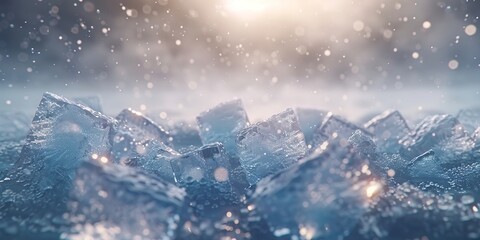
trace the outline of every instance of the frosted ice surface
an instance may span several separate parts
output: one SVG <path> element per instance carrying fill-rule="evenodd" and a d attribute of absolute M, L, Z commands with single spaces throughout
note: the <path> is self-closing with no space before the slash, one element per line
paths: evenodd
<path fill-rule="evenodd" d="M 96 96 L 89 96 L 85 97 L 77 97 L 72 99 L 73 101 L 74 102 L 90 108 L 98 112 L 103 112 L 102 107 L 101 101 L 100 97 Z"/>
<path fill-rule="evenodd" d="M 354 234 L 347 239 L 419 239 L 426 237 L 429 239 L 477 239 L 480 235 L 480 216 L 478 213 L 479 205 L 475 202 L 479 200 L 467 194 L 457 198 L 453 198 L 448 195 L 438 195 L 431 193 L 425 192 L 408 184 L 403 184 L 393 188 L 380 196 L 378 201 L 371 202 L 368 213 L 364 214 L 356 229 Z"/>
<path fill-rule="evenodd" d="M 408 163 L 407 168 L 409 172 L 409 182 L 415 184 L 416 186 L 420 185 L 424 188 L 437 187 L 443 187 L 448 185 L 450 178 L 446 173 L 445 169 L 441 166 L 440 162 L 433 150 L 430 150 L 415 158 Z M 434 186 L 430 186 L 430 184 L 435 184 Z"/>
<path fill-rule="evenodd" d="M 322 123 L 324 118 L 327 114 L 327 112 L 322 110 L 305 108 L 295 108 L 295 112 L 298 118 L 299 125 L 304 135 L 307 145 L 311 145 L 312 143 L 315 130 L 320 127 L 321 123 Z M 312 147 L 314 146 L 309 146 Z"/>
<path fill-rule="evenodd" d="M 480 127 L 480 109 L 465 109 L 459 111 L 456 117 L 459 121 L 469 133 L 473 133 L 476 129 Z"/>
<path fill-rule="evenodd" d="M 112 144 L 111 150 L 113 161 L 117 163 L 142 169 L 147 172 L 154 174 L 170 182 L 174 183 L 173 172 L 170 163 L 168 159 L 172 157 L 179 156 L 177 152 L 164 143 L 169 141 L 170 135 L 148 118 L 132 110 L 128 109 L 121 112 L 117 117 L 119 123 L 111 133 L 109 137 Z"/>
<path fill-rule="evenodd" d="M 249 125 L 249 121 L 241 100 L 237 99 L 217 105 L 213 108 L 199 114 L 197 121 L 199 127 L 201 140 L 205 144 L 220 142 L 224 145 L 226 152 L 231 156 L 237 156 L 236 143 L 236 137 L 239 131 L 243 129 Z"/>
<path fill-rule="evenodd" d="M 74 224 L 73 230 L 68 239 L 175 239 L 175 232 L 177 228 L 184 203 L 185 191 L 160 179 L 146 175 L 134 169 L 116 165 L 106 164 L 98 162 L 83 162 L 78 170 L 69 202 L 69 213 L 66 217 L 70 223 Z"/>
<path fill-rule="evenodd" d="M 373 118 L 364 125 L 365 129 L 374 135 L 374 138 L 377 145 L 380 148 L 384 151 L 391 153 L 397 153 L 401 146 L 399 142 L 403 137 L 409 134 L 410 130 L 405 120 L 401 114 L 397 111 L 387 111 Z"/>
<path fill-rule="evenodd" d="M 313 145 L 313 150 L 327 140 L 340 142 L 343 143 L 347 142 L 349 137 L 356 131 L 359 130 L 366 135 L 371 135 L 362 128 L 357 126 L 356 125 L 345 120 L 331 113 L 328 113 L 324 120 L 322 124 L 314 133 L 312 147 Z"/>
<path fill-rule="evenodd" d="M 28 116 L 20 112 L 1 112 L 0 115 L 0 180 L 4 179 L 8 171 L 13 165 L 19 156 L 29 129 L 31 120 Z"/>
<path fill-rule="evenodd" d="M 0 186 L 3 198 L 0 204 L 0 219 L 10 219 L 15 216 L 13 220 L 24 223 L 22 232 L 37 232 L 41 230 L 47 232 L 55 228 L 57 223 L 55 219 L 59 218 L 65 209 L 66 199 L 76 171 L 81 161 L 92 156 L 96 156 L 100 159 L 108 160 L 110 146 L 108 139 L 108 135 L 116 120 L 89 109 L 53 94 L 45 93 L 39 105 L 31 126 L 32 126 L 18 160 L 8 174 L 8 178 Z"/>
<path fill-rule="evenodd" d="M 372 149 L 362 149 L 365 142 L 359 141 L 356 146 L 333 143 L 327 147 L 320 153 L 304 159 L 301 164 L 296 165 L 277 174 L 264 179 L 257 184 L 254 192 L 251 197 L 250 209 L 252 216 L 257 216 L 266 219 L 271 231 L 278 237 L 283 237 L 287 239 L 339 239 L 347 235 L 367 209 L 368 203 L 373 200 L 382 190 L 382 183 L 376 179 L 368 167 L 369 159 L 364 155 Z M 366 150 L 362 154 L 359 150 Z"/>
<path fill-rule="evenodd" d="M 295 163 L 306 154 L 307 150 L 303 134 L 300 129 L 295 113 L 291 108 L 274 116 L 265 121 L 257 123 L 241 131 L 238 136 L 237 142 L 241 164 L 246 172 L 248 182 L 252 185 L 268 175 L 276 173 L 284 169 L 289 167 Z"/>
<path fill-rule="evenodd" d="M 25 142 L 24 140 L 2 140 L 4 141 L 0 141 L 0 181 L 4 179 L 6 176 L 8 171 L 11 169 L 18 158 Z"/>
<path fill-rule="evenodd" d="M 19 112 L 0 112 L 0 142 L 6 140 L 20 140 L 26 137 L 30 127 L 31 119 L 26 114 Z"/>
<path fill-rule="evenodd" d="M 450 145 L 449 149 L 456 148 L 471 147 L 473 141 L 456 118 L 450 115 L 437 115 L 428 117 L 418 124 L 414 130 L 407 136 L 400 140 L 402 147 L 400 150 L 402 156 L 407 159 L 412 159 L 430 150 L 435 148 L 437 146 L 444 144 Z M 460 141 L 455 141 L 456 139 L 460 139 Z M 437 150 L 441 150 L 439 147 Z"/>

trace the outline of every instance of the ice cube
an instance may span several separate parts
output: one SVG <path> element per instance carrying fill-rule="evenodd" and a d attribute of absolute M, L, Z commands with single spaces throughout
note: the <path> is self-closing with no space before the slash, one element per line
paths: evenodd
<path fill-rule="evenodd" d="M 468 109 L 460 110 L 457 115 L 456 117 L 460 123 L 464 126 L 465 130 L 469 132 L 470 133 L 474 132 L 476 129 L 480 127 L 480 109 L 476 108 L 478 109 Z"/>
<path fill-rule="evenodd" d="M 184 230 L 179 238 L 184 239 L 217 239 L 221 231 L 214 231 L 218 223 L 226 216 L 227 212 L 238 215 L 241 203 L 238 194 L 232 191 L 232 185 L 237 184 L 236 177 L 233 173 L 229 158 L 225 152 L 221 143 L 213 143 L 205 146 L 176 158 L 170 160 L 173 169 L 175 173 L 175 178 L 178 184 L 186 189 L 188 205 L 193 206 L 192 211 L 183 225 Z"/>
<path fill-rule="evenodd" d="M 260 122 L 246 128 L 239 133 L 237 140 L 237 144 L 240 158 L 240 162 L 246 173 L 248 182 L 252 185 L 268 175 L 273 174 L 291 166 L 306 154 L 307 148 L 295 114 L 291 108 L 285 111 L 273 116 L 266 121 Z"/>
<path fill-rule="evenodd" d="M 355 147 L 349 144 L 343 145 L 334 142 L 326 147 L 323 152 L 309 157 L 301 161 L 302 163 L 285 170 L 273 176 L 267 177 L 259 182 L 250 198 L 248 210 L 252 211 L 252 220 L 261 217 L 265 219 L 274 235 L 287 239 L 340 239 L 348 234 L 366 210 L 369 202 L 376 199 L 377 195 L 382 191 L 383 183 L 375 177 L 369 168 L 369 160 L 364 153 L 360 153 L 362 143 Z"/>
<path fill-rule="evenodd" d="M 361 131 L 364 135 L 371 135 L 370 133 L 358 126 L 343 119 L 338 116 L 331 114 L 333 113 L 328 113 L 320 127 L 315 131 L 313 138 L 312 150 L 314 150 L 320 145 L 327 140 L 340 142 L 345 143 L 347 142 L 349 137 L 357 130 Z"/>
<path fill-rule="evenodd" d="M 399 141 L 405 136 L 409 134 L 410 130 L 405 120 L 401 114 L 397 111 L 387 111 L 373 118 L 364 125 L 364 128 L 374 135 L 375 142 L 383 151 L 391 153 L 397 153 L 401 147 Z"/>
<path fill-rule="evenodd" d="M 245 175 L 243 168 L 239 167 L 238 158 L 232 158 L 227 155 L 222 144 L 220 143 L 212 143 L 214 144 L 209 144 L 181 156 L 170 159 L 176 178 L 176 182 L 183 186 L 187 185 L 193 181 L 204 182 L 221 185 L 222 188 L 230 190 L 230 184 L 235 193 L 241 194 L 247 186 Z"/>
<path fill-rule="evenodd" d="M 181 155 L 164 143 L 169 141 L 170 135 L 148 118 L 135 111 L 129 109 L 123 111 L 117 117 L 119 123 L 111 132 L 110 136 L 112 161 L 121 164 L 139 168 L 149 173 L 151 173 L 169 182 L 174 183 L 173 172 L 170 163 L 167 159 Z"/>
<path fill-rule="evenodd" d="M 181 186 L 187 186 L 195 182 L 210 184 L 213 184 L 225 189 L 227 191 L 231 190 L 230 187 L 230 171 L 232 170 L 222 144 L 220 143 L 215 143 L 206 145 L 194 151 L 175 158 L 169 159 L 175 176 L 175 181 Z"/>
<path fill-rule="evenodd" d="M 182 189 L 156 178 L 131 168 L 98 162 L 83 162 L 77 172 L 69 204 L 69 213 L 64 217 L 74 226 L 72 232 L 66 236 L 71 239 L 175 239 L 175 232 L 180 219 L 180 215 L 183 211 L 185 193 Z"/>
<path fill-rule="evenodd" d="M 243 102 L 239 99 L 238 99 L 222 103 L 207 111 L 202 113 L 197 117 L 197 121 L 200 131 L 200 136 L 204 144 L 219 142 L 223 144 L 225 151 L 229 158 L 230 166 L 229 170 L 235 177 L 232 182 L 234 188 L 237 193 L 241 193 L 248 185 L 244 171 L 240 163 L 239 155 L 237 150 L 236 139 L 237 135 L 241 130 L 250 125 L 247 115 L 243 107 Z"/>
<path fill-rule="evenodd" d="M 295 108 L 295 111 L 297 115 L 300 128 L 302 131 L 304 135 L 305 139 L 307 145 L 310 145 L 310 149 L 312 147 L 311 145 L 313 140 L 314 132 L 315 132 L 317 128 L 319 128 L 324 118 L 327 114 L 327 112 L 320 110 L 316 109 L 302 108 Z"/>
<path fill-rule="evenodd" d="M 88 96 L 86 97 L 77 97 L 72 99 L 74 102 L 79 104 L 90 108 L 95 111 L 99 112 L 103 112 L 102 110 L 102 106 L 100 97 L 96 96 Z"/>
<path fill-rule="evenodd" d="M 435 150 L 434 147 L 444 144 L 448 144 L 455 139 L 468 139 L 469 137 L 457 119 L 450 115 L 436 115 L 434 116 L 428 117 L 418 124 L 414 130 L 407 136 L 400 140 L 400 143 L 404 146 L 399 150 L 402 156 L 407 159 L 412 159 L 422 154 L 431 149 Z M 468 144 L 472 146 L 472 140 L 470 139 L 467 144 L 463 144 L 464 140 L 459 141 L 455 141 L 456 147 L 460 148 L 467 147 Z"/>
<path fill-rule="evenodd" d="M 181 155 L 163 144 L 163 143 L 156 140 L 150 140 L 138 142 L 134 142 L 133 140 L 129 140 L 128 146 L 123 148 L 125 141 L 113 144 L 112 149 L 121 149 L 117 150 L 113 161 L 120 164 L 140 169 L 147 173 L 149 173 L 161 178 L 167 182 L 174 183 L 174 178 L 173 171 L 170 164 L 170 158 L 179 156 Z M 122 139 L 130 139 L 128 134 L 124 134 Z M 131 147 L 135 147 L 131 151 L 125 149 L 131 149 Z"/>
<path fill-rule="evenodd" d="M 226 152 L 231 156 L 237 156 L 236 141 L 236 137 L 239 131 L 243 129 L 249 125 L 249 121 L 241 100 L 237 99 L 217 105 L 213 108 L 199 114 L 197 121 L 200 131 L 200 136 L 204 145 L 205 144 L 220 142 L 224 145 Z"/>
<path fill-rule="evenodd" d="M 60 219 L 66 208 L 66 202 L 69 190 L 74 178 L 75 172 L 82 160 L 92 157 L 108 163 L 109 147 L 108 135 L 112 128 L 116 124 L 116 120 L 72 102 L 66 99 L 50 93 L 45 93 L 38 107 L 32 122 L 32 126 L 18 160 L 0 186 L 0 192 L 2 192 L 2 201 L 0 201 L 0 219 L 10 219 L 21 233 L 34 232 L 55 232 L 61 223 Z"/>
<path fill-rule="evenodd" d="M 162 127 L 158 125 L 152 120 L 141 113 L 131 109 L 124 109 L 121 113 L 117 115 L 116 119 L 122 124 L 126 126 L 132 134 L 136 141 L 155 140 L 162 141 L 166 146 L 171 146 L 171 142 L 172 140 L 170 134 Z"/>

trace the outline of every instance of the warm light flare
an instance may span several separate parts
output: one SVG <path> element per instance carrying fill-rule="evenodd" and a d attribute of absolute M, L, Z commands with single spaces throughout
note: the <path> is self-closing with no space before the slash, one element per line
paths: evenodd
<path fill-rule="evenodd" d="M 371 198 L 377 194 L 380 190 L 382 186 L 379 182 L 373 181 L 371 181 L 367 187 L 366 190 L 366 194 L 368 198 Z"/>

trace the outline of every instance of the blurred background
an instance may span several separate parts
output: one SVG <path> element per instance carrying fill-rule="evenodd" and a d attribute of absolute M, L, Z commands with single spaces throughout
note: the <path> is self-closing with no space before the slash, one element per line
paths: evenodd
<path fill-rule="evenodd" d="M 172 118 L 192 118 L 200 112 L 220 102 L 234 98 L 242 98 L 252 119 L 265 118 L 288 107 L 300 106 L 329 110 L 359 122 L 366 116 L 387 109 L 398 109 L 407 116 L 416 117 L 438 112 L 456 113 L 461 108 L 480 107 L 480 32 L 479 26 L 480 2 L 473 0 L 430 1 L 388 0 L 302 0 L 127 0 L 121 1 L 87 0 L 1 0 L 0 5 L 0 111 L 23 111 L 33 114 L 43 92 L 48 91 L 69 97 L 98 95 L 102 98 L 105 112 L 114 115 L 124 108 L 130 107 L 145 112 L 162 112 Z"/>

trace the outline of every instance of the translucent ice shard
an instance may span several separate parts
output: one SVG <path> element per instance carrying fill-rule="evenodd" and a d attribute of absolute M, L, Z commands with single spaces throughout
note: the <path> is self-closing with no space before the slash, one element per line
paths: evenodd
<path fill-rule="evenodd" d="M 120 158 L 114 158 L 116 163 L 140 169 L 161 178 L 166 181 L 174 184 L 174 175 L 169 160 L 170 158 L 179 156 L 179 154 L 161 142 L 154 140 L 147 140 L 149 141 L 136 142 L 132 142 L 129 147 L 134 146 L 134 149 L 121 152 L 115 156 Z M 123 142 L 113 144 L 112 149 L 119 149 L 118 147 L 123 145 Z M 124 139 L 128 139 L 127 135 L 123 135 Z"/>
<path fill-rule="evenodd" d="M 257 216 L 266 220 L 272 232 L 278 237 L 289 239 L 340 239 L 348 234 L 360 218 L 367 210 L 368 203 L 376 198 L 382 190 L 383 184 L 375 178 L 369 168 L 369 158 L 364 154 L 371 151 L 362 147 L 366 144 L 362 141 L 358 141 L 356 146 L 334 143 L 326 147 L 322 153 L 304 159 L 301 164 L 292 167 L 273 176 L 267 177 L 258 183 L 254 192 L 251 196 L 251 201 L 248 210 L 252 211 L 252 217 Z"/>
<path fill-rule="evenodd" d="M 101 102 L 100 97 L 96 96 L 89 96 L 87 97 L 81 97 L 73 98 L 72 100 L 76 103 L 83 105 L 92 109 L 98 112 L 102 112 L 102 106 Z"/>
<path fill-rule="evenodd" d="M 170 163 L 168 159 L 172 157 L 179 156 L 177 152 L 165 144 L 165 142 L 169 143 L 170 139 L 170 135 L 159 126 L 155 124 L 152 120 L 135 111 L 129 109 L 121 112 L 117 117 L 119 124 L 111 132 L 109 137 L 112 144 L 111 152 L 113 161 L 117 163 L 142 169 L 147 172 L 154 174 L 170 182 L 174 183 L 173 172 Z"/>
<path fill-rule="evenodd" d="M 291 108 L 285 111 L 273 116 L 264 122 L 260 122 L 242 130 L 238 135 L 237 142 L 241 164 L 245 170 L 247 175 L 247 179 L 250 184 L 254 184 L 263 178 L 269 175 L 280 171 L 292 165 L 306 154 L 307 148 L 295 114 Z"/>
<path fill-rule="evenodd" d="M 230 171 L 232 170 L 225 152 L 221 143 L 215 143 L 204 146 L 199 149 L 176 158 L 171 159 L 170 162 L 175 175 L 176 182 L 182 186 L 188 186 L 195 182 L 209 184 L 213 184 L 225 189 L 226 191 L 230 191 Z"/>
<path fill-rule="evenodd" d="M 320 110 L 316 109 L 300 108 L 295 108 L 295 112 L 297 115 L 300 128 L 305 136 L 305 140 L 307 144 L 311 148 L 312 143 L 315 130 L 320 127 L 321 123 L 322 123 L 324 118 L 327 114 L 327 112 Z"/>
<path fill-rule="evenodd" d="M 77 172 L 69 203 L 69 213 L 65 217 L 74 226 L 72 232 L 68 235 L 69 239 L 174 239 L 184 203 L 185 192 L 178 188 L 157 178 L 146 175 L 134 169 L 115 165 L 90 162 L 83 162 Z"/>
<path fill-rule="evenodd" d="M 409 134 L 410 130 L 405 120 L 401 114 L 397 111 L 387 111 L 375 117 L 365 124 L 365 129 L 374 135 L 375 141 L 378 147 L 387 152 L 393 153 L 397 153 L 401 146 L 399 142 L 403 137 Z"/>
<path fill-rule="evenodd" d="M 476 129 L 480 127 L 480 109 L 466 109 L 464 110 L 460 110 L 457 115 L 456 117 L 459 121 L 469 133 L 473 133 Z"/>
<path fill-rule="evenodd" d="M 468 147 L 472 145 L 472 141 L 466 132 L 456 118 L 450 115 L 436 115 L 434 116 L 428 117 L 418 124 L 414 130 L 407 136 L 400 140 L 402 147 L 400 150 L 402 156 L 407 159 L 412 159 L 426 152 L 431 149 L 435 150 L 434 147 L 444 144 L 454 145 L 459 148 Z M 459 141 L 453 141 L 456 139 L 462 139 Z M 451 146 L 450 149 L 455 146 Z"/>
<path fill-rule="evenodd" d="M 199 126 L 201 139 L 204 144 L 219 142 L 223 144 L 227 153 L 231 156 L 237 156 L 236 145 L 236 136 L 238 132 L 248 126 L 249 124 L 248 118 L 243 106 L 242 101 L 238 99 L 223 103 L 205 112 L 202 112 L 197 118 L 197 122 Z"/>
<path fill-rule="evenodd" d="M 170 134 L 163 128 L 155 123 L 155 122 L 141 113 L 131 109 L 124 109 L 121 113 L 117 115 L 116 119 L 122 124 L 126 126 L 132 134 L 136 140 L 140 141 L 151 140 L 155 140 L 162 141 L 165 145 L 170 146 L 171 138 Z"/>
<path fill-rule="evenodd" d="M 237 135 L 241 130 L 250 125 L 246 112 L 240 99 L 237 99 L 217 105 L 213 108 L 199 114 L 197 121 L 200 131 L 200 136 L 204 144 L 219 142 L 223 144 L 226 152 L 230 159 L 231 166 L 237 181 L 234 184 L 237 191 L 246 188 L 248 184 L 246 179 L 244 170 L 240 164 L 239 155 L 237 150 L 236 139 Z"/>
<path fill-rule="evenodd" d="M 349 122 L 331 113 L 328 113 L 324 120 L 322 124 L 315 132 L 313 138 L 313 150 L 327 140 L 341 142 L 345 143 L 348 139 L 354 132 L 358 130 L 362 132 L 362 133 L 366 135 L 371 135 L 368 132 L 352 123 Z"/>
<path fill-rule="evenodd" d="M 53 94 L 45 93 L 38 107 L 25 144 L 18 160 L 0 187 L 2 194 L 2 201 L 0 201 L 0 220 L 11 219 L 13 224 L 18 228 L 20 233 L 54 231 L 60 224 L 58 220 L 65 211 L 68 192 L 73 181 L 76 169 L 82 161 L 93 156 L 107 162 L 110 148 L 108 135 L 117 120 L 113 119 Z"/>

